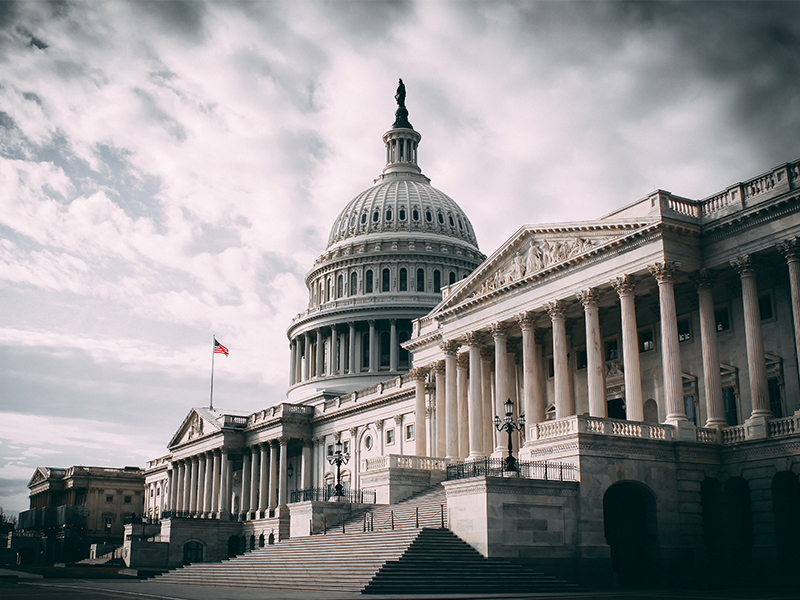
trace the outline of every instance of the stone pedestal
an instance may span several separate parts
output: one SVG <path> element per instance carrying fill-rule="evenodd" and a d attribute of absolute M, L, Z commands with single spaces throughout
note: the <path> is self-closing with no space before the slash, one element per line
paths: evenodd
<path fill-rule="evenodd" d="M 768 433 L 768 418 L 764 416 L 753 416 L 744 422 L 745 430 L 745 437 L 747 440 L 767 438 Z"/>

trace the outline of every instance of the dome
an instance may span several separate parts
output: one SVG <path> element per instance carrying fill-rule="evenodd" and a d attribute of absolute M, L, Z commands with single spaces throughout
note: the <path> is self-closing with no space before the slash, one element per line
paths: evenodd
<path fill-rule="evenodd" d="M 361 193 L 348 203 L 333 224 L 328 242 L 328 248 L 340 241 L 351 238 L 385 232 L 430 232 L 462 240 L 477 248 L 477 241 L 471 223 L 462 209 L 448 196 L 431 185 L 425 176 L 408 173 L 397 176 L 383 176 L 378 183 Z"/>

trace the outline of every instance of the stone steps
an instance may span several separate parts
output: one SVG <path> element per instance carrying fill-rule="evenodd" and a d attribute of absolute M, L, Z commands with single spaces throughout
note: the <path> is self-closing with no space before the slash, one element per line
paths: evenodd
<path fill-rule="evenodd" d="M 433 528 L 441 527 L 442 519 L 442 508 L 444 504 L 445 522 L 447 526 L 446 496 L 444 488 L 441 484 L 437 484 L 415 494 L 403 501 L 390 505 L 376 505 L 359 511 L 345 519 L 345 531 L 364 531 L 365 526 L 364 515 L 367 515 L 366 527 L 370 527 L 372 531 L 379 531 L 392 530 L 392 519 L 395 530 L 408 529 L 415 529 L 425 527 Z M 341 533 L 341 523 L 331 525 L 330 533 Z"/>

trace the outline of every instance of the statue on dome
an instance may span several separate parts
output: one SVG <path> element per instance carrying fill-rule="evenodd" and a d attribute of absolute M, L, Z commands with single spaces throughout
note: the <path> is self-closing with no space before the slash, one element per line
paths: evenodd
<path fill-rule="evenodd" d="M 395 97 L 396 100 L 399 107 L 405 108 L 405 103 L 406 93 L 405 86 L 403 82 L 402 78 L 400 78 L 399 83 Z"/>

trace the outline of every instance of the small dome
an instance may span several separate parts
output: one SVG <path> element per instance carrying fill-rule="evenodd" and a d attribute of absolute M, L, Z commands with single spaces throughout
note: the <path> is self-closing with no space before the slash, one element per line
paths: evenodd
<path fill-rule="evenodd" d="M 329 238 L 328 247 L 344 239 L 384 232 L 426 232 L 437 233 L 462 240 L 477 248 L 477 241 L 471 223 L 461 208 L 447 195 L 430 185 L 425 177 L 420 175 L 406 174 L 397 177 L 383 178 L 375 185 L 364 191 L 347 204 L 334 223 Z"/>

